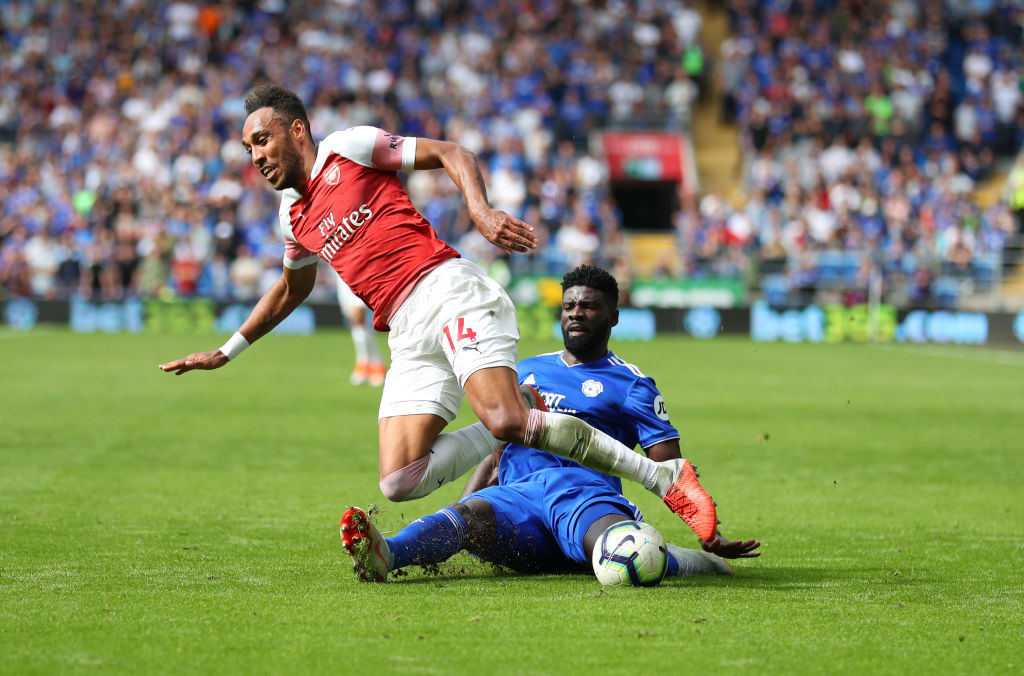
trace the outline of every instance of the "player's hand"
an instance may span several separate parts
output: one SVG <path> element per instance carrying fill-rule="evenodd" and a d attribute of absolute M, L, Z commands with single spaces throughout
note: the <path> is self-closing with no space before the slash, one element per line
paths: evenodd
<path fill-rule="evenodd" d="M 762 544 L 759 541 L 751 539 L 743 541 L 731 541 L 724 538 L 717 532 L 712 540 L 702 540 L 701 544 L 704 551 L 711 553 L 723 558 L 735 559 L 736 558 L 751 558 L 760 556 L 760 552 L 755 550 Z"/>
<path fill-rule="evenodd" d="M 175 372 L 175 375 L 181 375 L 192 370 L 210 370 L 218 368 L 224 365 L 229 361 L 226 355 L 218 349 L 211 351 L 192 354 L 186 357 L 174 361 L 159 365 L 160 369 L 165 372 Z"/>
<path fill-rule="evenodd" d="M 532 226 L 500 210 L 494 209 L 472 214 L 473 219 L 482 235 L 493 244 L 507 251 L 521 253 L 536 249 L 537 245 L 537 239 L 533 232 Z"/>

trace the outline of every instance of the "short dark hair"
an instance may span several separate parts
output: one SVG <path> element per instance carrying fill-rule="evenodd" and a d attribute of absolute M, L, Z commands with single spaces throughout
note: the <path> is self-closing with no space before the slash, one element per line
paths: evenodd
<path fill-rule="evenodd" d="M 574 286 L 583 286 L 597 290 L 604 294 L 613 308 L 617 306 L 619 291 L 617 282 L 613 275 L 603 269 L 596 266 L 584 264 L 576 267 L 565 274 L 561 284 L 563 292 Z"/>
<path fill-rule="evenodd" d="M 306 110 L 301 99 L 293 92 L 275 84 L 263 84 L 253 89 L 247 96 L 245 100 L 245 110 L 247 115 L 266 107 L 272 108 L 277 116 L 281 118 L 287 128 L 294 120 L 298 119 L 302 121 L 308 133 L 310 132 L 310 124 Z"/>

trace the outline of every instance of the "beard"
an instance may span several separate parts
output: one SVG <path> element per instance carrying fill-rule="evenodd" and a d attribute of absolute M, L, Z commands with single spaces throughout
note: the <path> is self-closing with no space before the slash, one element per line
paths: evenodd
<path fill-rule="evenodd" d="M 289 139 L 289 141 L 282 150 L 280 161 L 278 165 L 280 172 L 280 179 L 274 187 L 278 191 L 290 188 L 298 188 L 303 181 L 301 156 L 298 149 L 294 143 Z"/>
<path fill-rule="evenodd" d="M 602 343 L 603 337 L 594 331 L 578 335 L 569 335 L 566 329 L 562 328 L 562 334 L 563 340 L 566 350 L 575 355 L 585 355 L 591 352 Z"/>

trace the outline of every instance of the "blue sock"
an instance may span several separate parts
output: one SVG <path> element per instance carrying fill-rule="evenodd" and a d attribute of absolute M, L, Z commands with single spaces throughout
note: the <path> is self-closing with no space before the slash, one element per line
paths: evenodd
<path fill-rule="evenodd" d="M 467 525 L 463 518 L 455 511 L 446 507 L 431 515 L 418 519 L 404 528 L 396 535 L 386 539 L 394 558 L 393 569 L 397 569 L 412 565 L 421 565 L 444 562 L 464 547 L 468 531 Z"/>
<path fill-rule="evenodd" d="M 672 552 L 667 552 L 668 564 L 666 574 L 666 576 L 674 576 L 679 575 L 680 568 L 679 563 L 676 559 L 671 553 Z"/>

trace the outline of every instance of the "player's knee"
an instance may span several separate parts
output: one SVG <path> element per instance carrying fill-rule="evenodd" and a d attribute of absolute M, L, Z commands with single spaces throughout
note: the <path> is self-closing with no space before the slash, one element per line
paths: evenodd
<path fill-rule="evenodd" d="M 423 495 L 416 490 L 419 488 L 429 462 L 429 458 L 422 458 L 384 476 L 379 483 L 381 493 L 391 502 L 401 502 L 414 499 Z"/>
<path fill-rule="evenodd" d="M 492 548 L 496 530 L 496 519 L 493 509 L 489 503 L 482 499 L 471 499 L 464 502 L 451 504 L 448 507 L 460 515 L 467 524 L 467 536 L 465 549 L 472 554 L 485 558 Z"/>
<path fill-rule="evenodd" d="M 392 502 L 402 502 L 410 499 L 410 490 L 403 488 L 393 481 L 389 481 L 394 475 L 394 473 L 380 480 L 379 485 L 382 493 L 386 499 Z"/>

